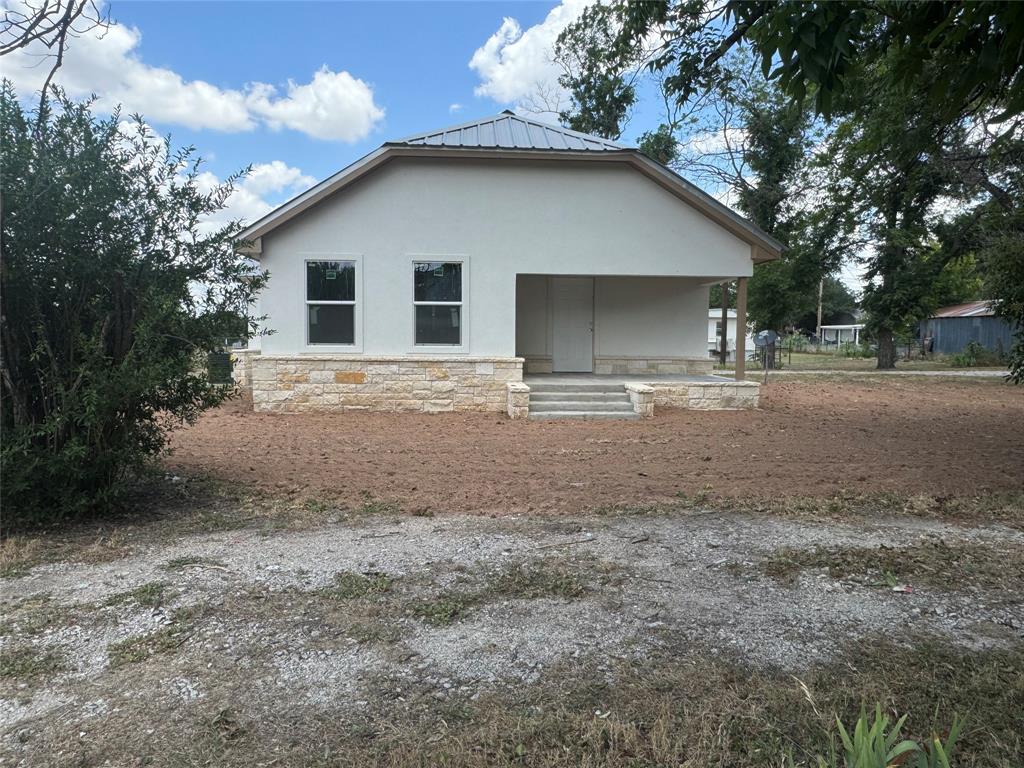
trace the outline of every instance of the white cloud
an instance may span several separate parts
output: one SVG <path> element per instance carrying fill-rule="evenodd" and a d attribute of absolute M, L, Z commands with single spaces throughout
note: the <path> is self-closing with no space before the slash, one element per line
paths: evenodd
<path fill-rule="evenodd" d="M 249 175 L 236 184 L 235 188 L 227 200 L 225 208 L 205 222 L 204 229 L 214 229 L 230 220 L 239 219 L 250 225 L 271 211 L 285 199 L 314 185 L 316 179 L 279 160 L 275 160 L 268 163 L 254 164 Z M 197 186 L 204 191 L 209 191 L 223 182 L 212 172 L 204 171 L 197 178 Z"/>
<path fill-rule="evenodd" d="M 321 139 L 355 142 L 365 137 L 384 116 L 384 110 L 375 103 L 373 91 L 370 85 L 345 71 L 333 72 L 324 65 L 306 85 L 288 81 L 286 95 L 280 96 L 273 85 L 258 82 L 246 84 L 240 88 L 225 88 L 200 80 L 186 80 L 173 70 L 144 63 L 138 50 L 142 37 L 139 29 L 115 23 L 108 30 L 87 33 L 70 41 L 64 64 L 53 79 L 74 99 L 96 94 L 99 108 L 111 109 L 120 104 L 125 111 L 142 113 L 149 121 L 227 132 L 250 131 L 263 124 L 275 129 L 285 127 Z M 39 90 L 46 78 L 51 61 L 38 46 L 30 46 L 4 57 L 4 75 L 12 80 L 24 98 Z"/>
<path fill-rule="evenodd" d="M 344 71 L 335 73 L 323 65 L 315 74 L 311 83 L 300 85 L 289 80 L 287 97 L 277 99 L 274 87 L 261 82 L 248 85 L 247 104 L 251 112 L 262 118 L 274 129 L 285 127 L 304 132 L 316 138 L 355 142 L 365 137 L 384 116 L 384 110 L 375 104 L 372 89 L 364 82 Z"/>
<path fill-rule="evenodd" d="M 561 4 L 552 9 L 541 23 L 524 30 L 516 19 L 506 17 L 499 28 L 472 56 L 469 65 L 480 77 L 482 83 L 474 89 L 477 96 L 488 97 L 500 103 L 518 104 L 533 98 L 538 91 L 546 93 L 563 91 L 556 83 L 561 70 L 553 60 L 554 44 L 559 34 L 571 23 L 576 20 L 593 0 L 563 0 Z"/>
<path fill-rule="evenodd" d="M 453 103 L 449 105 L 448 110 L 450 114 L 457 114 L 463 110 L 463 105 L 459 103 Z"/>

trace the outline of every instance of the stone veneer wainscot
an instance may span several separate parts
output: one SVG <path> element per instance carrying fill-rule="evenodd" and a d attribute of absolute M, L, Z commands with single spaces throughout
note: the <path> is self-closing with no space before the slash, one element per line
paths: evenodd
<path fill-rule="evenodd" d="M 274 355 L 245 355 L 250 378 L 254 410 L 278 412 L 332 411 L 337 412 L 363 410 L 425 412 L 466 411 L 506 411 L 508 402 L 507 383 L 522 381 L 522 358 L 473 357 L 443 358 L 418 356 Z M 236 380 L 244 378 L 245 373 L 236 373 Z"/>

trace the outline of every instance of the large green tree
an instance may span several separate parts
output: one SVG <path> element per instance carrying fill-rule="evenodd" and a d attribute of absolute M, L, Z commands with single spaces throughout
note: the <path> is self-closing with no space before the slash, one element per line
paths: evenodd
<path fill-rule="evenodd" d="M 238 223 L 214 226 L 208 218 L 223 208 L 234 181 L 205 192 L 197 182 L 199 166 L 189 149 L 173 152 L 138 119 L 125 125 L 117 114 L 103 120 L 94 116 L 88 103 L 76 104 L 60 96 L 44 102 L 36 114 L 26 114 L 8 82 L 0 90 L 0 165 L 3 189 L 2 260 L 2 304 L 0 378 L 2 393 L 2 501 L 5 529 L 108 509 L 133 476 L 162 450 L 168 430 L 222 401 L 231 391 L 211 384 L 201 361 L 237 328 L 239 316 L 252 331 L 256 331 L 250 305 L 267 278 L 234 252 Z"/>
<path fill-rule="evenodd" d="M 655 35 L 661 46 L 645 60 L 677 103 L 698 102 L 733 76 L 730 56 L 739 48 L 751 49 L 765 77 L 777 85 L 794 106 L 812 101 L 818 115 L 838 128 L 826 158 L 834 180 L 819 213 L 830 225 L 843 224 L 853 248 L 865 253 L 870 284 L 864 299 L 880 343 L 879 367 L 894 365 L 893 334 L 924 315 L 946 271 L 947 249 L 935 252 L 937 209 L 951 199 L 971 208 L 987 197 L 1003 208 L 1012 197 L 984 167 L 1022 130 L 1018 116 L 1024 113 L 1024 4 L 1012 2 L 948 2 L 910 3 L 899 0 L 794 3 L 783 0 L 652 0 L 643 4 L 619 1 L 608 11 L 620 32 L 603 51 L 609 72 L 633 65 L 637 53 Z M 802 274 L 782 263 L 771 266 L 771 292 L 784 297 L 789 274 Z M 1015 307 L 1009 282 L 993 285 L 1003 307 Z M 1012 215 L 997 218 L 1012 233 Z M 1024 323 L 1024 314 L 1010 320 Z"/>

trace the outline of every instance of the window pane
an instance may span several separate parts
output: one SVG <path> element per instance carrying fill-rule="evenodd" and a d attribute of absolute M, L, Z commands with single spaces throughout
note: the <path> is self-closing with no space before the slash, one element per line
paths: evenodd
<path fill-rule="evenodd" d="M 355 301 L 355 262 L 347 261 L 317 261 L 306 263 L 307 279 L 307 301 Z"/>
<path fill-rule="evenodd" d="M 457 345 L 461 343 L 461 306 L 431 306 L 417 305 L 415 309 L 416 313 L 416 344 L 438 344 Z"/>
<path fill-rule="evenodd" d="M 462 300 L 462 263 L 426 262 L 415 262 L 414 267 L 414 301 L 445 301 L 458 302 Z"/>
<path fill-rule="evenodd" d="M 308 336 L 310 344 L 354 344 L 354 305 L 308 305 Z"/>

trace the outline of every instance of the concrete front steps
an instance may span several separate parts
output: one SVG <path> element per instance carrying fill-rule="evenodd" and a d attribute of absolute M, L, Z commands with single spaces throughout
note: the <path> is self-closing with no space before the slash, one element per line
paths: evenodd
<path fill-rule="evenodd" d="M 586 382 L 537 383 L 530 381 L 529 419 L 639 419 L 640 415 L 636 413 L 622 383 Z"/>

